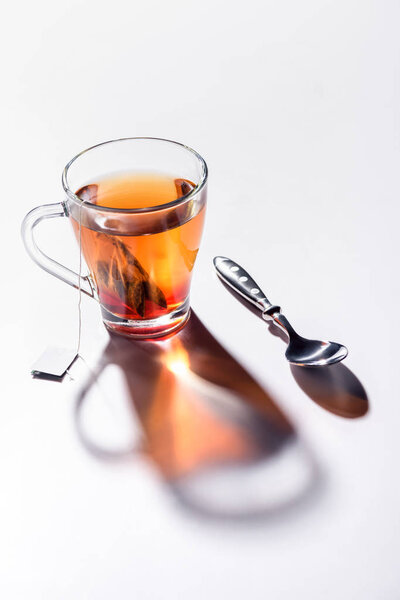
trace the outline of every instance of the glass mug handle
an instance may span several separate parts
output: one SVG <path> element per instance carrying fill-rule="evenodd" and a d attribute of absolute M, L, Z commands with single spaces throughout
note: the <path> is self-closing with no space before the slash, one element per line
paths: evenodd
<path fill-rule="evenodd" d="M 22 238 L 26 249 L 33 261 L 44 270 L 72 286 L 75 288 L 80 289 L 86 294 L 91 297 L 95 297 L 92 285 L 88 276 L 81 276 L 75 272 L 52 259 L 40 250 L 35 241 L 34 236 L 34 229 L 42 220 L 60 217 L 68 217 L 63 203 L 52 203 L 54 204 L 43 205 L 35 208 L 26 215 L 23 221 L 21 229 Z"/>

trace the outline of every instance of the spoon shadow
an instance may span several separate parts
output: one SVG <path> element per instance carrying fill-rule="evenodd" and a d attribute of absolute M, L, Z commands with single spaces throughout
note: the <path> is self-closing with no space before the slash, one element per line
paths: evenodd
<path fill-rule="evenodd" d="M 360 418 L 367 414 L 369 407 L 369 400 L 365 388 L 353 372 L 341 362 L 329 366 L 307 367 L 290 365 L 291 372 L 296 382 L 303 392 L 314 402 L 329 412 L 344 418 Z M 250 304 L 221 280 L 222 285 L 246 308 L 266 324 L 271 334 L 279 338 L 287 345 L 289 337 L 271 321 L 265 321 L 262 317 L 261 312 Z"/>
<path fill-rule="evenodd" d="M 338 416 L 345 418 L 358 418 L 363 416 L 369 411 L 369 402 L 365 389 L 357 377 L 347 367 L 342 364 L 336 364 L 328 367 L 309 368 L 290 365 L 292 375 L 299 386 L 308 396 L 312 400 L 317 404 L 326 410 Z"/>

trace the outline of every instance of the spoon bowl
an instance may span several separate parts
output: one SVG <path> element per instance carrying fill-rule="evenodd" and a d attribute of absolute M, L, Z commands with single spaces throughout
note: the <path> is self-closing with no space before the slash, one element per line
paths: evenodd
<path fill-rule="evenodd" d="M 291 338 L 285 353 L 286 358 L 290 363 L 295 365 L 313 367 L 324 366 L 342 361 L 347 356 L 348 352 L 347 348 L 339 343 L 327 341 L 311 340 L 298 336 L 295 339 Z"/>

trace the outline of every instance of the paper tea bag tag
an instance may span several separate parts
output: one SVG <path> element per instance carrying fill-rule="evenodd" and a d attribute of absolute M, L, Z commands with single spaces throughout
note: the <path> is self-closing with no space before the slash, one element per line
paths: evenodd
<path fill-rule="evenodd" d="M 31 368 L 31 373 L 34 378 L 48 379 L 61 382 L 65 374 L 68 369 L 76 359 L 78 355 L 75 350 L 53 347 L 48 347 Z"/>

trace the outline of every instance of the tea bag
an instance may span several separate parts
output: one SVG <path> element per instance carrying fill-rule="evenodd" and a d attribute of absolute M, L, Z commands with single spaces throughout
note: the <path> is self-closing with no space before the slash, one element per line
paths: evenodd
<path fill-rule="evenodd" d="M 152 279 L 139 261 L 120 240 L 112 240 L 115 247 L 115 253 L 111 261 L 111 274 L 102 260 L 97 263 L 98 274 L 104 283 L 112 282 L 112 286 L 114 290 L 123 302 L 138 313 L 141 317 L 145 317 L 145 301 L 149 300 L 156 304 L 162 308 L 167 308 L 167 302 L 163 292 Z"/>
<path fill-rule="evenodd" d="M 76 350 L 54 347 L 48 347 L 32 366 L 31 371 L 32 376 L 35 378 L 57 381 L 61 382 L 69 369 L 78 357 Z"/>

